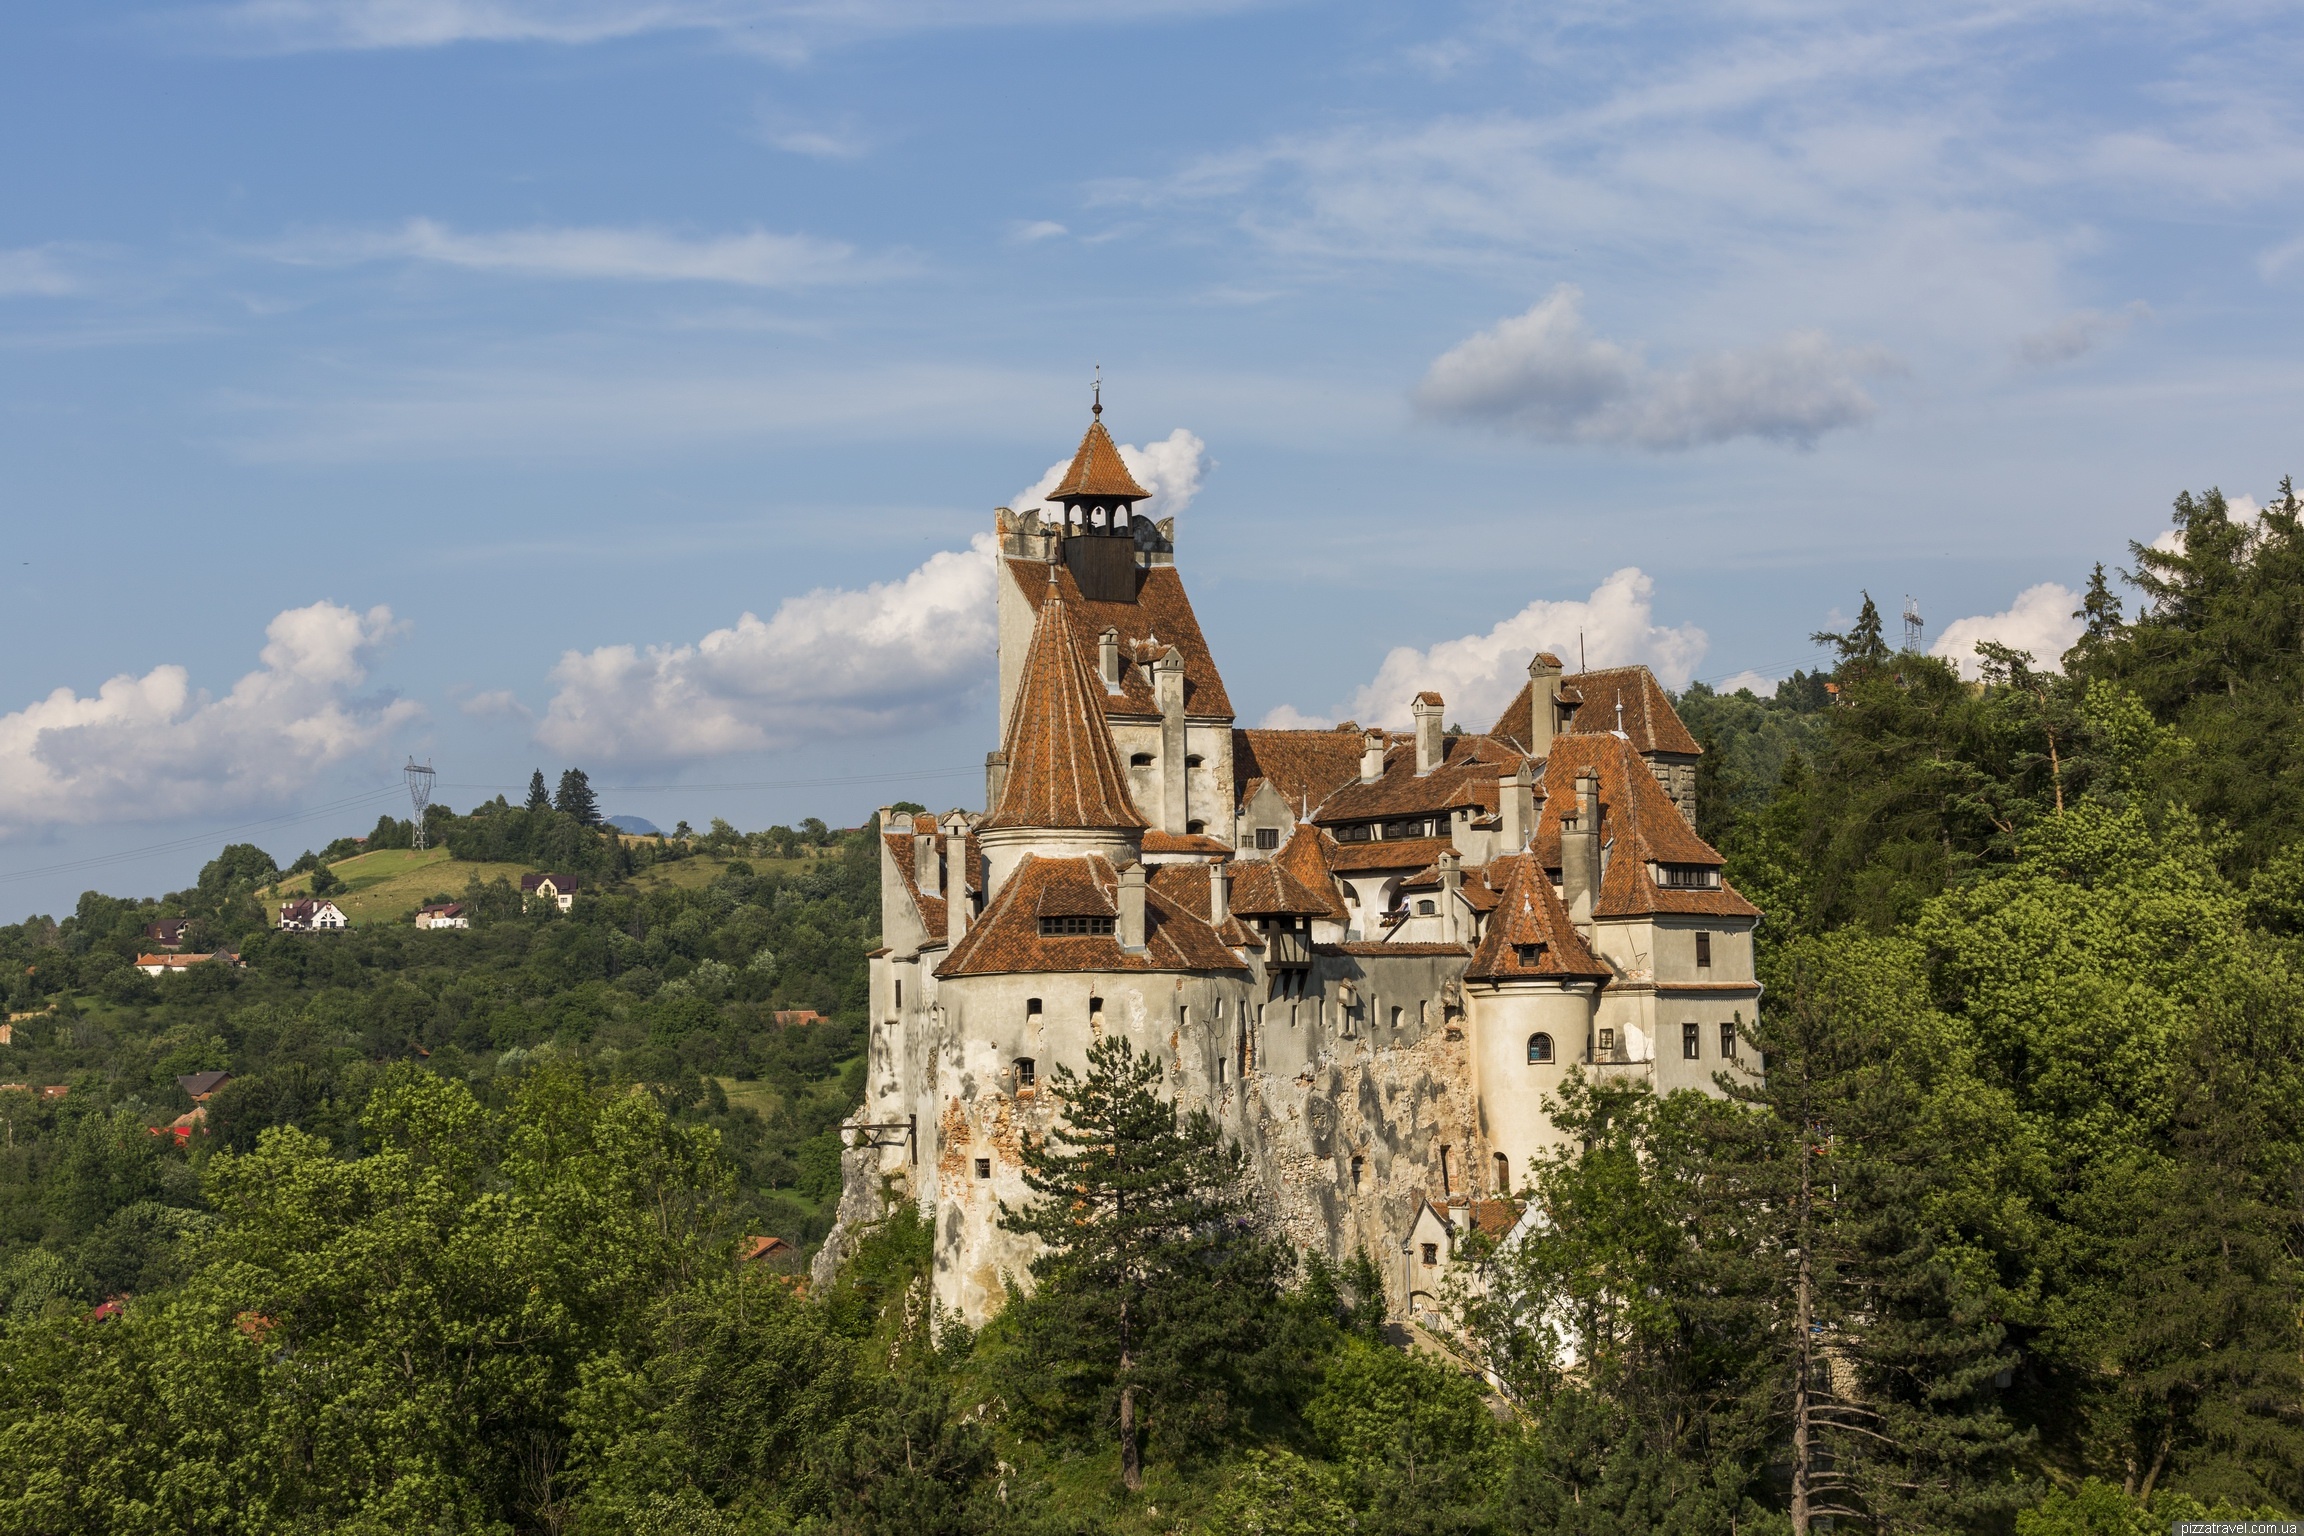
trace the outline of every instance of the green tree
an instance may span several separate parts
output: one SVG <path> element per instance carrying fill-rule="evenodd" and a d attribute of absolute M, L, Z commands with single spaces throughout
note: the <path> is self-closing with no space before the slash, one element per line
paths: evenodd
<path fill-rule="evenodd" d="M 1131 1491 L 1142 1487 L 1142 1438 L 1149 1427 L 1188 1448 L 1232 1421 L 1257 1374 L 1285 1260 L 1279 1247 L 1248 1225 L 1246 1154 L 1223 1139 L 1204 1108 L 1185 1115 L 1158 1091 L 1164 1074 L 1157 1060 L 1113 1034 L 1091 1046 L 1085 1078 L 1058 1064 L 1049 1087 L 1065 1118 L 1046 1138 L 1028 1141 L 1023 1152 L 1025 1183 L 1040 1198 L 1022 1212 L 1002 1206 L 1002 1226 L 1038 1238 L 1045 1250 L 1030 1266 L 1036 1290 L 1016 1308 L 1027 1367 L 1074 1412 L 1115 1413 L 1123 1482 Z"/>
<path fill-rule="evenodd" d="M 563 772 L 553 804 L 555 810 L 586 827 L 599 826 L 601 819 L 596 797 L 583 770 L 571 768 Z"/>
<path fill-rule="evenodd" d="M 524 803 L 524 809 L 531 812 L 545 811 L 553 806 L 543 773 L 539 767 L 533 771 L 530 783 Z"/>
<path fill-rule="evenodd" d="M 1814 644 L 1833 648 L 1844 674 L 1849 668 L 1864 669 L 1880 667 L 1889 659 L 1891 652 L 1885 640 L 1882 618 L 1867 590 L 1863 592 L 1859 615 L 1851 629 L 1843 633 L 1819 631 L 1810 636 Z"/>

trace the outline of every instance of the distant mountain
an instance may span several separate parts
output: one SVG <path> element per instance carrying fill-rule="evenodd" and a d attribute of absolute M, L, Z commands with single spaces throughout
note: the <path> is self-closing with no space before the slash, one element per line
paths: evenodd
<path fill-rule="evenodd" d="M 660 835 L 660 829 L 644 818 L 628 815 L 620 815 L 606 818 L 606 823 L 624 833 L 634 835 L 649 836 Z"/>

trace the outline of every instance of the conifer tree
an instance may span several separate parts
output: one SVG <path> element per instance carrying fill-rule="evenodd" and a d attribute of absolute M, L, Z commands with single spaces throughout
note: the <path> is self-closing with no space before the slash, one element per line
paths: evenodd
<path fill-rule="evenodd" d="M 1110 1035 L 1091 1046 L 1085 1078 L 1058 1064 L 1049 1084 L 1065 1118 L 1045 1139 L 1028 1139 L 1022 1152 L 1025 1183 L 1039 1199 L 1022 1212 L 1002 1205 L 1002 1226 L 1037 1237 L 1047 1249 L 1031 1266 L 1036 1292 L 1019 1307 L 1019 1327 L 1038 1381 L 1098 1420 L 1115 1413 L 1123 1482 L 1140 1489 L 1146 1428 L 1183 1440 L 1214 1431 L 1233 1417 L 1238 1395 L 1255 1376 L 1283 1266 L 1283 1252 L 1247 1221 L 1247 1159 L 1238 1144 L 1226 1144 L 1204 1108 L 1185 1115 L 1158 1091 L 1164 1074 L 1156 1057 L 1135 1054 L 1125 1038 Z"/>
<path fill-rule="evenodd" d="M 1813 643 L 1834 648 L 1843 669 L 1852 663 L 1862 667 L 1874 667 L 1885 663 L 1891 654 L 1884 637 L 1884 627 L 1877 605 L 1865 589 L 1857 621 L 1849 632 L 1841 633 L 1818 631 L 1811 635 Z"/>
<path fill-rule="evenodd" d="M 551 799 L 544 776 L 540 768 L 533 771 L 529 788 L 524 804 L 524 809 L 531 812 L 547 810 L 551 808 Z"/>
<path fill-rule="evenodd" d="M 598 826 L 601 820 L 596 797 L 583 770 L 571 767 L 563 772 L 553 804 L 554 809 L 586 826 Z"/>

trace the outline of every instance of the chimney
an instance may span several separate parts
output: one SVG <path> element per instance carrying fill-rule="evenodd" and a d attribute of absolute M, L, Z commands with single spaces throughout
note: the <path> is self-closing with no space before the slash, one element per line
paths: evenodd
<path fill-rule="evenodd" d="M 1412 705 L 1415 727 L 1418 777 L 1428 776 L 1440 766 L 1444 752 L 1444 704 L 1441 696 L 1432 692 L 1418 693 Z"/>
<path fill-rule="evenodd" d="M 1517 854 L 1526 848 L 1532 839 L 1536 820 L 1534 806 L 1533 773 L 1528 763 L 1524 762 L 1514 774 L 1500 778 L 1498 787 L 1500 820 L 1499 853 L 1506 855 Z"/>
<path fill-rule="evenodd" d="M 1099 635 L 1099 674 L 1104 686 L 1108 692 L 1118 691 L 1120 687 L 1119 635 L 1116 627 L 1108 627 Z"/>
<path fill-rule="evenodd" d="M 1384 770 L 1386 739 L 1381 731 L 1371 730 L 1364 733 L 1360 770 L 1360 783 L 1371 783 L 1381 778 Z"/>
<path fill-rule="evenodd" d="M 1143 866 L 1137 862 L 1123 869 L 1119 876 L 1117 934 L 1124 952 L 1141 954 L 1146 948 L 1146 878 Z"/>
<path fill-rule="evenodd" d="M 996 814 L 999 810 L 1003 799 L 1008 765 L 1004 752 L 994 751 L 986 755 L 986 814 Z"/>
<path fill-rule="evenodd" d="M 1209 878 L 1211 921 L 1212 926 L 1220 926 L 1229 918 L 1229 888 L 1231 874 L 1228 863 L 1220 861 L 1209 865 Z"/>
<path fill-rule="evenodd" d="M 973 909 L 967 842 L 967 824 L 963 813 L 954 809 L 943 820 L 947 898 L 947 942 L 956 945 L 965 934 Z"/>
<path fill-rule="evenodd" d="M 1161 804 L 1158 822 L 1162 830 L 1178 834 L 1186 832 L 1189 818 L 1186 726 L 1184 661 L 1180 651 L 1172 645 L 1154 664 L 1154 692 L 1161 715 Z"/>
<path fill-rule="evenodd" d="M 1527 744 L 1530 755 L 1539 758 L 1547 757 L 1556 728 L 1563 665 L 1556 655 L 1540 651 L 1529 663 L 1530 695 L 1530 740 Z"/>
<path fill-rule="evenodd" d="M 1573 825 L 1563 826 L 1562 843 L 1563 882 L 1570 921 L 1590 935 L 1599 878 L 1599 817 L 1596 776 L 1587 770 L 1575 780 L 1576 813 Z"/>
<path fill-rule="evenodd" d="M 937 839 L 934 834 L 915 831 L 913 838 L 913 855 L 915 882 L 922 895 L 934 897 L 942 895 L 940 856 Z"/>
<path fill-rule="evenodd" d="M 1445 942 L 1459 942 L 1459 902 L 1462 884 L 1461 858 L 1454 850 L 1442 852 L 1437 862 L 1441 885 L 1441 907 Z"/>

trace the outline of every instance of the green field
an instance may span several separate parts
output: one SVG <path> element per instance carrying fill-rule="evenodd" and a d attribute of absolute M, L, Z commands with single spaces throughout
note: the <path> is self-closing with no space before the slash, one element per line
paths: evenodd
<path fill-rule="evenodd" d="M 416 907 L 432 896 L 443 892 L 458 898 L 473 877 L 488 881 L 502 876 L 515 884 L 530 868 L 521 864 L 456 862 L 445 848 L 420 851 L 387 849 L 355 856 L 328 866 L 349 888 L 331 896 L 354 926 L 410 922 Z M 310 876 L 299 875 L 279 883 L 279 900 L 308 894 Z"/>
<path fill-rule="evenodd" d="M 629 882 L 637 890 L 672 889 L 701 889 L 723 872 L 730 861 L 707 855 L 696 856 L 657 864 L 636 872 Z M 785 859 L 762 857 L 741 859 L 758 875 L 775 874 L 794 876 L 813 870 L 822 860 L 812 857 Z"/>

